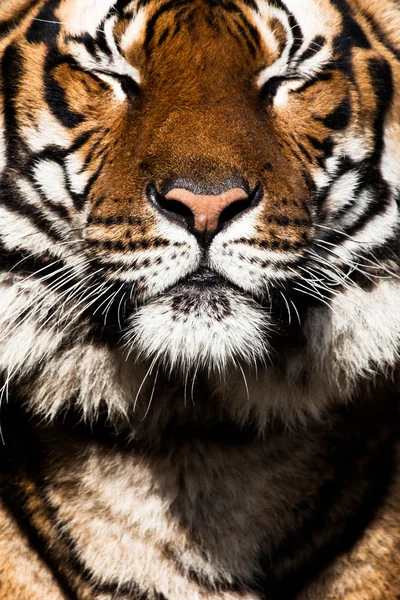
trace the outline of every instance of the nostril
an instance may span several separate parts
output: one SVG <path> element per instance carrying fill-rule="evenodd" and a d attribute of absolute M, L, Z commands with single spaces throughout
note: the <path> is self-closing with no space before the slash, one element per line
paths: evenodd
<path fill-rule="evenodd" d="M 172 200 L 166 200 L 162 197 L 160 204 L 164 210 L 166 210 L 174 214 L 178 215 L 182 217 L 187 221 L 190 226 L 194 225 L 194 216 L 191 210 L 186 206 L 178 201 Z M 192 224 L 187 220 L 192 220 Z"/>
<path fill-rule="evenodd" d="M 191 230 L 194 226 L 194 216 L 191 210 L 186 206 L 180 202 L 176 200 L 168 200 L 164 197 L 160 195 L 158 200 L 158 204 L 161 209 L 168 212 L 172 218 L 177 217 L 183 219 Z"/>
<path fill-rule="evenodd" d="M 154 205 L 170 218 L 176 221 L 185 222 L 189 229 L 193 229 L 195 220 L 192 212 L 189 207 L 177 200 L 172 200 L 168 199 L 157 191 L 154 185 L 149 184 L 147 188 L 147 195 L 153 205 Z"/>
<path fill-rule="evenodd" d="M 228 223 L 251 207 L 251 203 L 247 200 L 242 200 L 235 203 L 227 207 L 221 214 L 219 218 L 219 228 L 221 228 L 227 223 Z"/>
<path fill-rule="evenodd" d="M 250 209 L 258 205 L 262 198 L 262 194 L 263 194 L 261 185 L 258 185 L 249 195 L 247 198 L 237 201 L 227 206 L 221 213 L 219 219 L 219 229 L 222 229 L 224 225 L 228 224 L 237 217 L 241 215 Z"/>

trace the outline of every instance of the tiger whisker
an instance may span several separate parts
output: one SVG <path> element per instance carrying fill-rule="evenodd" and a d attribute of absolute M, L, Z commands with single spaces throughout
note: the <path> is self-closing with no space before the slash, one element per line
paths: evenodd
<path fill-rule="evenodd" d="M 104 322 L 106 325 L 108 313 L 115 299 L 116 298 L 117 298 L 119 293 L 123 290 L 125 284 L 122 284 L 120 287 L 114 294 L 110 300 L 105 310 L 105 314 L 103 311 L 104 318 Z"/>
<path fill-rule="evenodd" d="M 371 266 L 368 268 L 374 268 L 378 270 L 382 270 L 388 272 L 390 276 L 397 277 L 395 278 L 400 278 L 400 275 L 392 271 L 389 271 L 386 266 L 379 263 L 377 259 L 373 260 L 367 256 L 361 256 L 355 252 L 351 252 L 360 259 L 370 263 Z M 336 245 L 330 242 L 323 240 L 318 240 L 324 250 L 331 252 L 331 254 L 335 256 L 339 259 L 343 260 L 332 248 L 336 248 Z M 329 246 L 329 248 L 326 248 L 323 246 L 324 244 Z M 350 255 L 350 250 L 349 253 Z"/>
<path fill-rule="evenodd" d="M 153 385 L 149 401 L 145 414 L 143 417 L 142 421 L 144 421 L 148 415 L 151 407 L 155 391 L 155 390 L 160 368 L 159 370 L 158 368 L 155 376 Z"/>
<path fill-rule="evenodd" d="M 289 304 L 285 296 L 282 291 L 280 291 L 280 295 L 281 295 L 286 305 L 287 310 L 288 314 L 288 323 L 290 327 L 292 321 L 291 317 L 291 313 L 290 309 Z"/>
<path fill-rule="evenodd" d="M 293 288 L 294 290 L 307 295 L 323 303 L 324 304 L 339 318 L 339 316 L 333 307 L 329 303 L 322 295 L 323 294 L 316 295 L 311 292 L 310 291 L 307 287 L 302 285 L 303 284 L 298 284 L 302 289 L 297 288 L 295 287 Z"/>
<path fill-rule="evenodd" d="M 39 22 L 45 23 L 49 24 L 62 25 L 68 26 L 69 24 L 65 22 L 60 21 L 43 19 L 35 17 L 32 20 Z M 104 33 L 105 32 L 101 29 L 97 29 L 96 27 L 95 31 L 100 33 Z"/>
<path fill-rule="evenodd" d="M 148 377 L 151 373 L 156 363 L 157 359 L 158 358 L 154 358 L 154 359 L 151 363 L 145 375 L 144 376 L 136 394 L 133 406 L 133 412 L 137 411 L 136 410 L 138 400 L 141 392 Z"/>
<path fill-rule="evenodd" d="M 292 299 L 289 299 L 291 304 L 293 307 L 297 317 L 300 328 L 302 325 L 302 324 L 301 320 L 300 315 L 296 306 Z"/>

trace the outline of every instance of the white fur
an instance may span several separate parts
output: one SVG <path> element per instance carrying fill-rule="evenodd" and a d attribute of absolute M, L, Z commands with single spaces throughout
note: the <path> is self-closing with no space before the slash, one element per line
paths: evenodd
<path fill-rule="evenodd" d="M 126 52 L 132 47 L 136 44 L 140 42 L 144 34 L 147 21 L 147 13 L 144 9 L 140 9 L 134 16 L 132 21 L 128 27 L 122 38 L 121 43 L 121 47 L 124 52 Z"/>
<path fill-rule="evenodd" d="M 72 144 L 72 136 L 70 132 L 58 122 L 56 118 L 47 110 L 42 110 L 37 112 L 36 117 L 35 124 L 26 125 L 21 128 L 21 132 L 28 144 L 32 152 L 38 152 L 43 151 L 49 145 L 54 145 L 66 149 Z"/>
<path fill-rule="evenodd" d="M 126 95 L 119 81 L 109 75 L 102 73 L 97 73 L 98 77 L 101 79 L 111 87 L 118 102 L 124 102 L 126 99 Z"/>
<path fill-rule="evenodd" d="M 400 156 L 400 124 L 395 121 L 391 120 L 385 129 L 385 145 L 383 153 L 381 167 L 382 173 L 386 181 L 390 183 L 394 188 L 398 187 L 400 180 L 400 162 L 398 157 Z"/>
<path fill-rule="evenodd" d="M 262 207 L 260 206 L 239 218 L 226 229 L 216 236 L 209 250 L 209 263 L 210 267 L 234 283 L 243 290 L 252 293 L 267 292 L 269 285 L 277 281 L 286 279 L 288 274 L 288 267 L 301 256 L 301 252 L 285 252 L 260 249 L 255 246 L 244 243 L 238 243 L 238 239 L 250 240 L 259 237 L 256 233 L 255 227 L 262 217 Z M 270 264 L 264 265 L 265 262 Z"/>
<path fill-rule="evenodd" d="M 362 380 L 373 380 L 378 373 L 391 373 L 399 360 L 400 334 L 400 282 L 382 280 L 374 291 L 364 291 L 356 286 L 349 286 L 346 291 L 333 300 L 331 309 L 325 306 L 313 309 L 304 324 L 304 333 L 307 341 L 304 351 L 285 356 L 285 369 L 283 373 L 271 367 L 259 372 L 257 378 L 251 368 L 245 371 L 246 385 L 240 372 L 232 372 L 227 376 L 228 390 L 221 383 L 221 395 L 226 396 L 230 409 L 238 420 L 248 420 L 249 414 L 256 415 L 261 430 L 271 418 L 280 417 L 288 424 L 307 420 L 311 414 L 315 418 L 321 418 L 332 402 L 348 402 Z M 250 401 L 242 403 L 248 387 Z"/>
<path fill-rule="evenodd" d="M 114 0 L 71 0 L 62 4 L 57 13 L 57 17 L 63 22 L 66 27 L 69 34 L 73 36 L 77 36 L 83 33 L 88 33 L 93 36 L 96 36 L 96 31 L 100 26 L 102 21 L 111 10 L 114 4 Z"/>
<path fill-rule="evenodd" d="M 14 250 L 15 248 L 24 249 L 39 255 L 46 250 L 51 248 L 54 244 L 45 233 L 38 231 L 27 218 L 10 211 L 4 207 L 0 205 L 0 225 L 2 232 L 2 240 L 7 249 Z"/>
<path fill-rule="evenodd" d="M 360 180 L 360 175 L 357 170 L 350 170 L 340 177 L 334 184 L 325 202 L 325 208 L 330 214 L 334 214 L 337 211 L 342 209 L 352 201 L 354 197 L 354 192 Z"/>
<path fill-rule="evenodd" d="M 65 181 L 65 174 L 61 165 L 50 160 L 43 160 L 39 161 L 34 171 L 35 178 L 38 185 L 45 196 L 52 202 L 60 205 L 68 209 L 73 209 L 73 202 L 66 188 Z"/>
<path fill-rule="evenodd" d="M 261 356 L 265 356 L 268 350 L 264 337 L 268 316 L 249 299 L 227 289 L 220 292 L 204 292 L 195 307 L 181 313 L 173 306 L 174 293 L 169 294 L 160 299 L 151 302 L 139 309 L 132 319 L 132 331 L 127 333 L 127 347 L 147 358 L 166 363 L 169 368 L 173 369 L 177 368 L 184 371 L 200 367 L 223 372 L 227 365 L 242 359 L 250 362 Z M 228 307 L 229 315 L 225 316 L 223 309 L 218 316 L 214 314 L 214 304 L 223 304 Z"/>
<path fill-rule="evenodd" d="M 65 166 L 69 181 L 72 189 L 76 194 L 80 194 L 84 192 L 86 186 L 89 180 L 89 176 L 87 172 L 83 168 L 83 162 L 76 152 L 73 154 L 69 154 L 65 160 Z"/>
<path fill-rule="evenodd" d="M 5 168 L 7 163 L 6 150 L 6 145 L 4 125 L 4 117 L 2 113 L 2 108 L 0 103 L 0 176 L 2 175 L 3 171 Z"/>

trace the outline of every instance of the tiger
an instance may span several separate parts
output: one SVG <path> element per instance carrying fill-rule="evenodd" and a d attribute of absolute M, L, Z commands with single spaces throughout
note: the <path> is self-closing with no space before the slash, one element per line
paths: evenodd
<path fill-rule="evenodd" d="M 400 7 L 399 0 L 0 0 L 0 600 L 399 600 L 400 594 Z"/>

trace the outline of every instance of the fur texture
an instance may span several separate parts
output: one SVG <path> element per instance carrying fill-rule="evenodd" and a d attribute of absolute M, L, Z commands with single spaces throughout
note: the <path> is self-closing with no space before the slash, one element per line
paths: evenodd
<path fill-rule="evenodd" d="M 394 600 L 400 596 L 400 510 L 398 369 L 400 338 L 400 169 L 400 9 L 393 0 L 110 0 L 3 0 L 0 6 L 0 342 L 2 452 L 0 480 L 0 600 L 40 600 Z M 238 187 L 248 196 L 220 214 L 217 230 L 200 235 L 183 204 L 167 202 L 167 193 L 176 188 L 213 197 Z"/>

